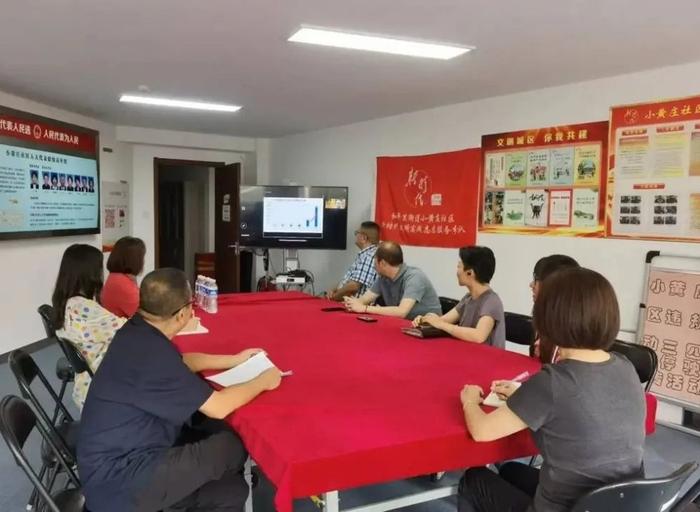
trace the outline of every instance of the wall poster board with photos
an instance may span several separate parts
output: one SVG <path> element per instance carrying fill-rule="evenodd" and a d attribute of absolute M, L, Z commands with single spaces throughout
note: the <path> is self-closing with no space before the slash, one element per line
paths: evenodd
<path fill-rule="evenodd" d="M 610 131 L 610 171 L 607 227 L 609 236 L 646 239 L 692 241 L 700 241 L 700 96 L 688 98 L 612 107 Z"/>
<path fill-rule="evenodd" d="M 605 200 L 606 196 L 608 121 L 597 122 L 488 135 L 482 137 L 483 163 L 482 161 L 480 231 L 494 233 L 601 237 L 605 235 Z"/>

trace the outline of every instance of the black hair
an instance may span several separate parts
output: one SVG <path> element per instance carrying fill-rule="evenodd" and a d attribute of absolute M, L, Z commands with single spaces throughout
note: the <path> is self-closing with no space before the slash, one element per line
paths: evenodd
<path fill-rule="evenodd" d="M 73 244 L 64 251 L 52 297 L 52 303 L 54 311 L 54 322 L 56 330 L 64 327 L 66 303 L 70 298 L 78 296 L 93 300 L 98 300 L 103 284 L 103 253 L 98 249 L 88 244 Z"/>
<path fill-rule="evenodd" d="M 361 223 L 360 227 L 361 231 L 365 234 L 370 242 L 374 244 L 378 244 L 380 237 L 380 226 L 376 222 L 370 221 L 366 221 Z"/>
<path fill-rule="evenodd" d="M 575 268 L 579 267 L 578 262 L 570 256 L 559 254 L 555 254 L 539 259 L 535 265 L 533 272 L 533 279 L 536 281 L 542 281 L 557 270 L 568 268 Z"/>
<path fill-rule="evenodd" d="M 140 303 L 139 308 L 146 313 L 165 319 L 170 318 L 191 302 L 192 295 L 190 286 L 185 273 L 181 269 L 171 268 L 162 268 L 153 271 L 146 275 L 142 281 L 140 288 Z"/>
<path fill-rule="evenodd" d="M 466 246 L 459 249 L 459 256 L 465 268 L 473 271 L 477 280 L 483 284 L 489 284 L 495 272 L 496 263 L 494 253 L 490 248 L 483 246 Z"/>

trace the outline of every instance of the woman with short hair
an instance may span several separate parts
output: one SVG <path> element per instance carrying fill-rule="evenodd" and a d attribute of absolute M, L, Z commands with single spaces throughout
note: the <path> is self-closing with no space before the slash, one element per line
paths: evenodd
<path fill-rule="evenodd" d="M 104 307 L 117 316 L 128 318 L 132 317 L 139 307 L 139 288 L 136 282 L 136 277 L 142 273 L 144 266 L 144 261 L 146 250 L 144 242 L 138 238 L 127 236 L 118 240 L 114 246 L 107 261 L 107 269 L 110 273 L 101 292 L 101 302 Z"/>
<path fill-rule="evenodd" d="M 568 512 L 580 497 L 593 489 L 622 480 L 644 477 L 642 462 L 644 438 L 645 401 L 635 369 L 627 359 L 608 351 L 619 331 L 619 307 L 613 288 L 602 275 L 584 268 L 568 268 L 555 272 L 542 282 L 534 308 L 534 325 L 540 339 L 540 358 L 546 365 L 519 388 L 507 381 L 495 381 L 490 389 L 507 401 L 505 405 L 487 414 L 480 408 L 483 392 L 479 386 L 468 385 L 462 390 L 461 399 L 468 431 L 476 441 L 489 441 L 505 437 L 526 428 L 530 429 L 544 461 L 541 470 L 513 462 L 502 465 L 499 475 L 485 468 L 472 468 L 466 472 L 459 486 L 459 512 Z M 557 348 L 559 356 L 558 362 L 548 364 Z"/>

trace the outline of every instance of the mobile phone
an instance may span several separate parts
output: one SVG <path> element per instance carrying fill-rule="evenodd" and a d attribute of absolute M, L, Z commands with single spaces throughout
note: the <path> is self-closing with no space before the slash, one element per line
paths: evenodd
<path fill-rule="evenodd" d="M 327 307 L 321 308 L 321 311 L 324 312 L 336 312 L 345 311 L 345 307 L 340 306 L 334 306 L 332 307 Z"/>
<path fill-rule="evenodd" d="M 377 322 L 377 319 L 373 317 L 367 316 L 357 316 L 356 318 L 361 321 L 369 323 L 372 323 Z"/>

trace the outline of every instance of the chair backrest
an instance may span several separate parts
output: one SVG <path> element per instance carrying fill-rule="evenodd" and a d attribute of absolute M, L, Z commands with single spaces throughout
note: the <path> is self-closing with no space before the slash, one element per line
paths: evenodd
<path fill-rule="evenodd" d="M 69 341 L 63 338 L 57 337 L 58 343 L 73 369 L 76 374 L 87 372 L 90 377 L 94 376 L 93 372 L 82 353 Z"/>
<path fill-rule="evenodd" d="M 447 313 L 451 310 L 458 305 L 459 301 L 455 299 L 441 296 L 439 299 L 441 307 L 442 313 L 443 315 Z"/>
<path fill-rule="evenodd" d="M 70 450 L 56 429 L 56 425 L 64 420 L 73 421 L 73 417 L 59 398 L 55 391 L 30 355 L 21 349 L 17 349 L 9 354 L 8 363 L 18 383 L 21 395 L 32 404 L 35 412 L 43 423 L 44 428 L 49 430 L 66 454 L 70 454 Z M 53 417 L 49 417 L 32 387 L 36 379 L 40 382 L 54 402 L 54 412 Z"/>
<path fill-rule="evenodd" d="M 53 315 L 54 311 L 52 306 L 47 304 L 42 304 L 37 310 L 41 318 L 47 337 L 47 338 L 51 338 L 55 336 L 56 330 L 54 324 Z"/>
<path fill-rule="evenodd" d="M 651 386 L 658 367 L 658 356 L 654 350 L 644 345 L 616 340 L 609 350 L 624 355 L 632 363 L 639 377 L 641 383 L 645 385 L 647 392 Z"/>
<path fill-rule="evenodd" d="M 4 439 L 16 463 L 25 473 L 44 501 L 49 510 L 53 512 L 61 512 L 24 453 L 23 449 L 27 439 L 32 431 L 36 428 L 71 482 L 76 487 L 81 486 L 77 476 L 55 443 L 54 439 L 46 430 L 29 405 L 20 398 L 11 395 L 3 398 L 0 402 L 0 434 Z"/>
<path fill-rule="evenodd" d="M 698 467 L 698 463 L 687 463 L 669 475 L 661 478 L 632 480 L 608 485 L 592 491 L 580 498 L 571 512 L 664 512 L 669 510 L 678 497 L 681 487 L 685 481 Z"/>
<path fill-rule="evenodd" d="M 531 316 L 510 312 L 505 312 L 505 322 L 506 340 L 517 344 L 529 346 L 533 344 L 535 335 Z"/>

